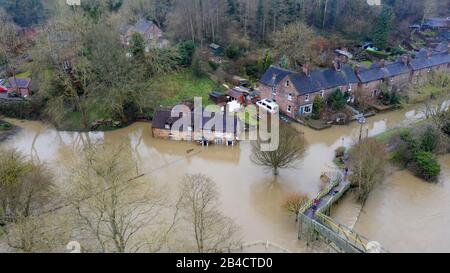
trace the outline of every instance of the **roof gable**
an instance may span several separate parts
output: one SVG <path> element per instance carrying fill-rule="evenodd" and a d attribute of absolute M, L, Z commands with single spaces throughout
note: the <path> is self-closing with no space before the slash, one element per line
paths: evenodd
<path fill-rule="evenodd" d="M 283 69 L 279 67 L 274 66 L 270 66 L 268 70 L 265 73 L 260 80 L 260 83 L 262 83 L 268 86 L 272 87 L 278 85 L 285 77 L 289 75 L 294 74 L 294 72 L 289 70 Z"/>

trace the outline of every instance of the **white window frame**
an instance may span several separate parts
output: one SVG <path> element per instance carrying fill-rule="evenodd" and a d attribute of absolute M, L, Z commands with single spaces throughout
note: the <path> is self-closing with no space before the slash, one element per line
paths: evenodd
<path fill-rule="evenodd" d="M 305 101 L 308 102 L 310 101 L 310 96 L 311 95 L 307 94 L 305 96 Z"/>
<path fill-rule="evenodd" d="M 288 105 L 287 110 L 288 113 L 291 113 L 292 111 L 292 106 L 290 105 Z"/>
<path fill-rule="evenodd" d="M 288 99 L 289 101 L 293 101 L 293 94 L 291 93 L 288 94 Z"/>
<path fill-rule="evenodd" d="M 325 92 L 325 90 L 321 90 L 320 93 L 320 97 L 323 98 L 324 98 Z"/>
<path fill-rule="evenodd" d="M 312 113 L 313 105 L 305 105 L 304 108 L 304 113 L 307 114 L 311 114 Z M 308 109 L 309 107 L 309 111 L 305 111 Z"/>
<path fill-rule="evenodd" d="M 285 85 L 287 87 L 291 86 L 290 85 L 290 81 L 288 80 L 286 80 Z"/>

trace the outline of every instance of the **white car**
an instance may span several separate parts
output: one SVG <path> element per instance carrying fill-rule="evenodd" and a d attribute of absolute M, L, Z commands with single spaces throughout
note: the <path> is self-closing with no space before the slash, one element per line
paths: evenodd
<path fill-rule="evenodd" d="M 264 99 L 262 100 L 257 102 L 256 104 L 260 107 L 273 114 L 275 114 L 279 112 L 279 105 L 274 101 L 270 99 Z"/>

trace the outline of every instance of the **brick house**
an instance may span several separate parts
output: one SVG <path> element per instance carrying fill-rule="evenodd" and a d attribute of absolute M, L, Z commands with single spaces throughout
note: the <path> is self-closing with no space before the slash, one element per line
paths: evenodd
<path fill-rule="evenodd" d="M 437 53 L 429 50 L 426 56 L 421 55 L 417 58 L 413 59 L 410 64 L 411 70 L 411 75 L 410 79 L 413 84 L 421 84 L 425 82 L 428 78 L 429 73 L 433 71 L 441 71 L 446 72 L 444 71 L 450 72 L 450 55 L 447 50 L 447 52 L 439 52 Z"/>
<path fill-rule="evenodd" d="M 203 115 L 199 117 L 201 126 L 200 131 L 203 136 L 199 139 L 194 138 L 196 129 L 194 120 L 197 116 L 192 111 L 190 114 L 190 125 L 187 129 L 182 127 L 177 130 L 172 130 L 175 123 L 183 117 L 171 117 L 171 109 L 159 109 L 155 111 L 152 123 L 152 133 L 154 138 L 179 141 L 200 141 L 206 144 L 212 143 L 230 146 L 234 145 L 237 141 L 238 129 L 238 120 L 235 115 L 230 119 L 227 119 L 225 114 L 223 118 L 223 130 L 215 130 L 215 128 L 209 129 L 203 127 L 214 118 L 211 113 L 203 112 Z"/>
<path fill-rule="evenodd" d="M 18 96 L 19 95 L 23 97 L 28 97 L 32 95 L 31 85 L 31 81 L 32 82 L 30 78 L 16 78 L 12 77 L 10 78 L 9 79 L 10 87 L 8 92 L 16 92 Z"/>
<path fill-rule="evenodd" d="M 139 19 L 134 25 L 126 27 L 127 28 L 122 29 L 122 34 L 121 36 L 122 44 L 126 46 L 130 46 L 131 39 L 133 34 L 136 33 L 140 34 L 143 38 L 145 43 L 145 49 L 148 53 L 148 51 L 153 48 L 166 48 L 169 44 L 168 40 L 163 39 L 163 33 L 161 29 L 154 23 L 145 19 Z"/>
<path fill-rule="evenodd" d="M 280 107 L 280 111 L 284 114 L 294 119 L 298 116 L 304 116 L 312 113 L 314 99 L 317 96 L 327 99 L 336 89 L 340 89 L 344 92 L 350 92 L 355 88 L 359 81 L 355 73 L 352 68 L 339 62 L 335 62 L 334 68 L 324 69 L 312 72 L 310 71 L 309 66 L 305 65 L 302 72 L 295 72 L 274 66 L 270 67 L 263 76 L 260 81 L 259 91 L 262 99 L 269 98 L 275 100 Z"/>
<path fill-rule="evenodd" d="M 405 56 L 395 62 L 391 63 L 387 63 L 383 60 L 379 61 L 381 62 L 374 63 L 369 69 L 360 67 L 356 69 L 356 73 L 359 79 L 358 90 L 362 90 L 367 96 L 375 98 L 380 92 L 380 85 L 384 83 L 390 86 L 400 86 L 404 84 L 409 82 L 410 78 L 410 70 L 409 66 L 411 59 L 407 56 Z"/>

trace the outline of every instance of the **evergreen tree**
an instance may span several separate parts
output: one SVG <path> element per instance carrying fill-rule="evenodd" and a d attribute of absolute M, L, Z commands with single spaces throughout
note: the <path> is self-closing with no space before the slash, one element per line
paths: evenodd
<path fill-rule="evenodd" d="M 264 0 L 258 0 L 258 3 L 256 17 L 256 26 L 258 38 L 261 40 L 264 40 Z"/>
<path fill-rule="evenodd" d="M 391 31 L 392 26 L 393 16 L 394 15 L 392 9 L 389 7 L 384 6 L 379 17 L 377 19 L 373 29 L 373 37 L 374 45 L 379 48 L 381 49 L 385 49 L 388 47 L 389 43 L 389 38 Z"/>
<path fill-rule="evenodd" d="M 37 24 L 41 22 L 44 18 L 44 8 L 41 0 L 0 0 L 0 7 L 3 7 L 10 15 L 15 23 L 23 27 L 27 27 L 28 26 Z"/>

